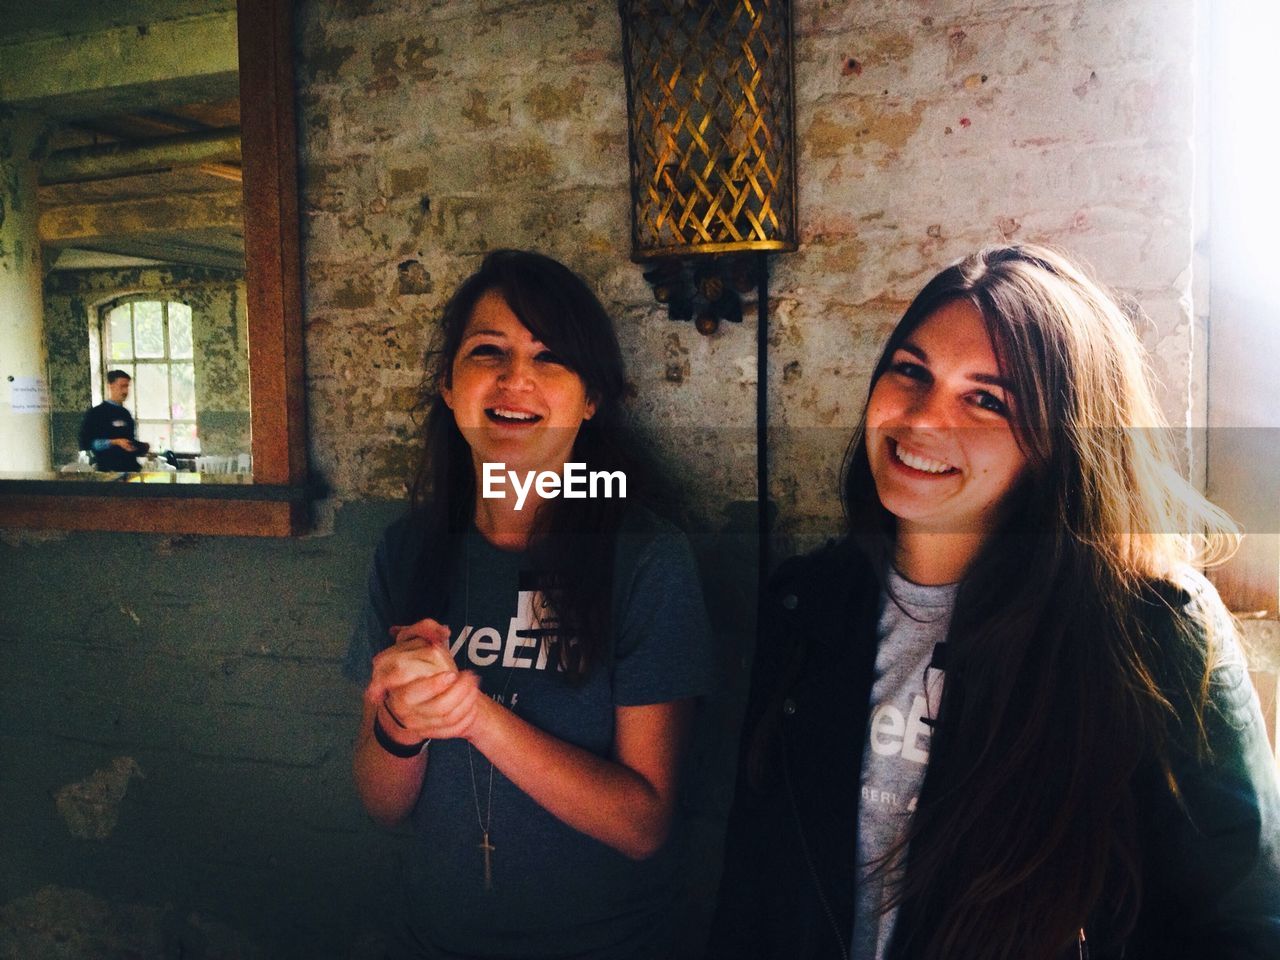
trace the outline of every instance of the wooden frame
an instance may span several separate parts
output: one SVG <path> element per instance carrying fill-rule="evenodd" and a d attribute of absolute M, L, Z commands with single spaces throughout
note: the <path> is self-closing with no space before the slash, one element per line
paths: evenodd
<path fill-rule="evenodd" d="M 306 437 L 292 41 L 292 6 L 290 0 L 239 0 L 238 25 L 245 241 L 254 483 L 226 485 L 107 484 L 88 493 L 84 484 L 49 481 L 0 481 L 0 528 L 112 530 L 135 532 L 289 536 L 305 530 L 307 511 Z"/>

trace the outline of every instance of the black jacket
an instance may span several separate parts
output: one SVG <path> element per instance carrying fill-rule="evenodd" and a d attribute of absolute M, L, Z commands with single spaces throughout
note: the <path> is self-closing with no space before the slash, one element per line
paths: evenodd
<path fill-rule="evenodd" d="M 88 411 L 84 416 L 79 434 L 80 449 L 91 450 L 93 441 L 100 439 L 127 439 L 133 441 L 137 449 L 133 453 L 114 445 L 93 453 L 98 470 L 116 472 L 130 472 L 139 470 L 138 454 L 146 454 L 148 446 L 135 440 L 135 421 L 128 409 L 120 405 L 107 401 L 103 401 Z"/>
<path fill-rule="evenodd" d="M 822 960 L 846 956 L 854 918 L 856 841 L 861 761 L 873 684 L 880 583 L 861 553 L 846 540 L 782 565 L 765 599 L 745 721 L 738 784 L 727 835 L 721 891 L 707 957 L 718 960 Z M 1142 960 L 1280 958 L 1280 800 L 1276 765 L 1237 645 L 1231 644 L 1230 653 L 1214 671 L 1210 728 L 1213 763 L 1195 761 L 1193 751 L 1180 751 L 1171 759 L 1190 815 L 1177 805 L 1158 777 L 1134 782 L 1144 820 L 1142 841 L 1145 893 L 1137 926 L 1125 944 L 1099 950 L 1111 938 L 1085 921 L 1089 947 L 1068 952 L 1095 960 Z M 748 780 L 749 743 L 762 728 L 776 760 L 757 790 Z M 897 931 L 931 921 L 907 904 L 899 911 Z M 931 764 L 921 791 L 946 790 Z M 896 960 L 909 956 L 898 936 L 889 954 Z M 1185 593 L 1182 602 L 1199 602 Z"/>

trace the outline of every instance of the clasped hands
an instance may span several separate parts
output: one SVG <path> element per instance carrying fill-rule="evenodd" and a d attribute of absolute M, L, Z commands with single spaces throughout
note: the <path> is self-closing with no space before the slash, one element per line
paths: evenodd
<path fill-rule="evenodd" d="M 471 671 L 459 671 L 449 652 L 450 628 L 428 618 L 407 626 L 393 626 L 388 630 L 394 643 L 372 659 L 372 677 L 365 694 L 367 701 L 376 707 L 381 726 L 397 742 L 407 744 L 433 739 L 464 738 L 471 733 L 486 697 L 480 692 L 479 676 Z"/>

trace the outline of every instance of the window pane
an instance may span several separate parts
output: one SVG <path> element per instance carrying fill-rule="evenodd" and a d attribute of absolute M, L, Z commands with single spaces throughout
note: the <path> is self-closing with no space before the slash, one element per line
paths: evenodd
<path fill-rule="evenodd" d="M 149 444 L 152 452 L 159 453 L 173 448 L 170 442 L 170 429 L 171 425 L 167 422 L 156 422 L 140 421 L 137 425 L 137 438 Z"/>
<path fill-rule="evenodd" d="M 170 347 L 169 357 L 174 358 L 193 358 L 192 321 L 192 314 L 190 306 L 172 301 L 168 306 L 169 343 Z"/>
<path fill-rule="evenodd" d="M 134 323 L 136 356 L 140 358 L 164 358 L 164 332 L 161 305 L 158 301 L 134 302 Z"/>
<path fill-rule="evenodd" d="M 136 397 L 136 378 L 134 380 L 135 366 L 132 362 L 127 364 L 113 365 L 112 369 L 119 369 L 124 371 L 130 378 L 131 382 L 129 395 L 123 404 L 136 418 L 137 414 Z M 104 396 L 109 395 L 105 393 L 109 388 L 104 387 L 104 392 Z"/>
<path fill-rule="evenodd" d="M 108 334 L 109 346 L 108 355 L 111 360 L 131 359 L 133 355 L 131 320 L 131 309 L 129 304 L 123 304 L 112 309 L 108 314 Z"/>
<path fill-rule="evenodd" d="M 168 420 L 170 404 L 167 364 L 139 364 L 133 388 L 137 395 L 138 411 L 138 419 Z"/>
<path fill-rule="evenodd" d="M 178 452 L 187 453 L 200 453 L 201 449 L 197 433 L 196 424 L 191 422 L 179 422 L 173 424 L 173 444 L 172 449 Z"/>
<path fill-rule="evenodd" d="M 172 378 L 172 416 L 174 420 L 194 419 L 196 415 L 194 373 L 194 366 L 190 363 L 176 363 L 171 365 Z"/>

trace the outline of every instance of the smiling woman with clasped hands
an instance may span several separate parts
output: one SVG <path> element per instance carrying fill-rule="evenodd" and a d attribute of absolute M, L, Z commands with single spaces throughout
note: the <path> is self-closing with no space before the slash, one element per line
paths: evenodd
<path fill-rule="evenodd" d="M 408 516 L 388 529 L 375 555 L 366 610 L 352 640 L 345 670 L 366 684 L 353 768 L 364 808 L 381 824 L 411 820 L 418 840 L 403 872 L 398 922 L 388 954 L 398 958 L 659 958 L 670 952 L 671 856 L 666 844 L 675 804 L 680 747 L 694 700 L 713 683 L 707 626 L 694 564 L 685 537 L 644 507 L 648 472 L 620 411 L 626 386 L 616 334 L 603 307 L 580 279 L 557 261 L 532 253 L 497 251 L 460 287 L 443 310 L 442 347 L 427 360 L 425 443 Z M 550 499 L 533 492 L 520 504 L 509 486 L 497 496 L 481 495 L 486 463 L 524 474 L 562 471 L 569 461 L 627 475 L 627 498 Z"/>

